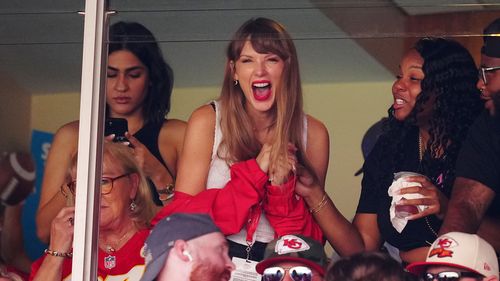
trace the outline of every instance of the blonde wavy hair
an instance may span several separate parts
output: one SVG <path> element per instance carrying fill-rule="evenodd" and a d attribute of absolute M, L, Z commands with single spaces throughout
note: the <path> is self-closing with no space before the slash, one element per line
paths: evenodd
<path fill-rule="evenodd" d="M 303 106 L 302 91 L 297 54 L 293 41 L 283 25 L 273 20 L 265 18 L 255 18 L 247 21 L 237 30 L 227 48 L 226 53 L 227 59 L 223 84 L 219 100 L 221 104 L 221 127 L 223 138 L 217 155 L 229 163 L 255 158 L 259 153 L 262 147 L 255 135 L 252 123 L 245 109 L 246 99 L 240 87 L 234 83 L 234 64 L 240 57 L 244 45 L 248 40 L 257 53 L 272 53 L 280 57 L 284 62 L 284 67 L 282 75 L 282 80 L 276 88 L 276 102 L 272 110 L 274 120 L 270 129 L 274 129 L 273 144 L 271 149 L 270 174 L 275 170 L 278 158 L 287 155 L 289 142 L 293 144 L 298 148 L 297 155 L 298 162 L 317 179 L 317 175 L 306 157 L 303 139 Z"/>
<path fill-rule="evenodd" d="M 150 225 L 151 220 L 156 213 L 157 209 L 152 199 L 152 195 L 146 178 L 142 170 L 135 159 L 131 148 L 123 144 L 105 141 L 103 145 L 103 163 L 107 158 L 109 163 L 113 163 L 113 165 L 118 165 L 122 168 L 124 173 L 136 173 L 139 177 L 139 183 L 137 192 L 134 200 L 136 207 L 133 211 L 129 209 L 129 214 L 137 227 L 140 229 L 151 226 Z M 73 159 L 72 170 L 76 170 L 77 158 L 77 154 Z"/>

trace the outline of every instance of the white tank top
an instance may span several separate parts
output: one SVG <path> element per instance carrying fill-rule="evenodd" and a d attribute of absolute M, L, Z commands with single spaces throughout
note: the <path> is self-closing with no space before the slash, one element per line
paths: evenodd
<path fill-rule="evenodd" d="M 218 101 L 211 101 L 215 105 L 216 117 L 214 143 L 212 150 L 212 156 L 207 181 L 207 189 L 216 188 L 223 188 L 230 179 L 230 169 L 227 163 L 222 159 L 218 157 L 217 152 L 222 139 L 222 133 L 220 125 L 220 106 Z M 255 233 L 254 234 L 254 241 L 260 241 L 258 242 L 268 243 L 274 239 L 274 231 L 266 217 L 264 211 L 261 216 Z M 245 226 L 239 233 L 226 237 L 232 241 L 243 245 L 247 245 L 246 240 L 247 231 Z M 307 119 L 304 114 L 303 123 L 304 128 L 303 133 L 303 138 L 304 148 L 306 147 L 307 141 Z"/>

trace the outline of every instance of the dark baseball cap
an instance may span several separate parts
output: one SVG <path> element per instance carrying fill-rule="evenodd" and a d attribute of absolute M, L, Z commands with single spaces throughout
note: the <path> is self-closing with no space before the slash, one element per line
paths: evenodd
<path fill-rule="evenodd" d="M 365 160 L 366 160 L 376 143 L 379 137 L 383 132 L 383 127 L 387 119 L 387 117 L 385 117 L 373 124 L 371 126 L 365 133 L 362 140 L 361 147 L 364 161 Z M 363 173 L 363 169 L 362 167 L 353 175 L 357 176 Z"/>
<path fill-rule="evenodd" d="M 298 235 L 285 235 L 278 239 L 276 239 L 269 243 L 266 247 L 264 255 L 264 260 L 260 262 L 256 265 L 256 269 L 259 274 L 262 274 L 265 269 L 277 263 L 288 261 L 297 262 L 304 264 L 314 269 L 324 276 L 325 272 L 325 268 L 327 265 L 327 258 L 324 250 L 324 246 L 319 242 L 309 237 Z"/>
<path fill-rule="evenodd" d="M 484 29 L 483 33 L 485 36 L 483 37 L 484 43 L 480 53 L 490 57 L 500 58 L 500 18 L 498 18 L 492 22 Z"/>
<path fill-rule="evenodd" d="M 140 281 L 150 281 L 154 280 L 163 268 L 172 247 L 177 240 L 182 240 L 186 241 L 194 239 L 204 235 L 220 231 L 209 216 L 205 214 L 195 214 L 177 213 L 160 220 L 152 230 L 145 243 L 144 249 L 144 253 L 146 264 L 146 269 Z"/>

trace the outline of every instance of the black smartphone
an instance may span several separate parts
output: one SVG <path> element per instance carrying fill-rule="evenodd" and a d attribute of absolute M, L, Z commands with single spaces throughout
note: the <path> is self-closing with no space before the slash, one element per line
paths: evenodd
<path fill-rule="evenodd" d="M 115 142 L 125 142 L 129 140 L 125 137 L 125 134 L 128 130 L 128 124 L 126 119 L 122 118 L 107 118 L 105 121 L 105 134 L 103 135 L 107 136 L 111 134 L 115 134 L 115 136 L 113 140 Z"/>

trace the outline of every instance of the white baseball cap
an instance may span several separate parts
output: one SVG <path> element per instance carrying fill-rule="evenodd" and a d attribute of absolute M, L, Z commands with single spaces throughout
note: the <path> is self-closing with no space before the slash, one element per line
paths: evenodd
<path fill-rule="evenodd" d="M 412 263 L 405 268 L 413 274 L 420 275 L 425 271 L 428 266 L 434 265 L 455 267 L 477 273 L 485 277 L 494 276 L 498 279 L 499 275 L 498 259 L 492 246 L 478 235 L 458 232 L 450 232 L 439 237 L 435 240 L 428 252 L 427 257 L 425 262 L 418 262 Z"/>

